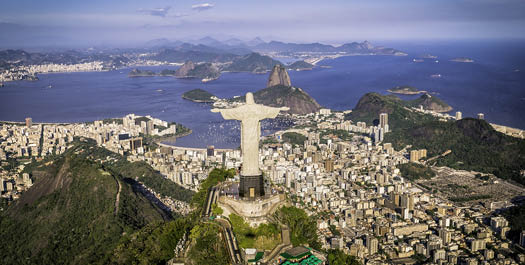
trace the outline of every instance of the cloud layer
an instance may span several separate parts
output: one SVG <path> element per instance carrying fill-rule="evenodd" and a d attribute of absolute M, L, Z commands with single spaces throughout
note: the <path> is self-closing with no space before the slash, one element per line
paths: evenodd
<path fill-rule="evenodd" d="M 152 16 L 165 17 L 168 13 L 168 12 L 171 8 L 171 6 L 166 6 L 168 7 L 161 8 L 143 9 L 139 9 L 138 12 L 141 13 L 148 14 Z"/>
<path fill-rule="evenodd" d="M 202 11 L 210 9 L 214 7 L 214 4 L 208 3 L 202 3 L 204 4 L 200 4 L 192 5 L 192 8 L 193 10 Z"/>

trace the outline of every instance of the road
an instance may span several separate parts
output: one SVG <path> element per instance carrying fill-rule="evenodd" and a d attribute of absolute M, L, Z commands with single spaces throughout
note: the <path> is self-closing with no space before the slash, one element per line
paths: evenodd
<path fill-rule="evenodd" d="M 203 213 L 203 217 L 210 217 L 212 213 L 212 206 L 217 202 L 218 196 L 218 191 L 217 187 L 213 187 L 209 189 L 208 194 L 206 200 L 206 204 Z"/>
<path fill-rule="evenodd" d="M 226 240 L 228 251 L 230 255 L 230 257 L 233 262 L 233 264 L 242 264 L 242 260 L 239 248 L 230 223 L 225 219 L 216 219 L 216 221 L 220 224 L 223 229 L 223 232 Z"/>

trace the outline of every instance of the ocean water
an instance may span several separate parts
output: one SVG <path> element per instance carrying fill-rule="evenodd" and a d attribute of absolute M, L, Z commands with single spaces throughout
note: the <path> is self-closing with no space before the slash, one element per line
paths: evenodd
<path fill-rule="evenodd" d="M 488 121 L 525 130 L 525 42 L 486 42 L 404 43 L 391 43 L 387 45 L 407 52 L 410 56 L 352 56 L 322 61 L 318 67 L 310 71 L 289 71 L 293 86 L 303 88 L 322 105 L 337 110 L 352 109 L 363 94 L 371 91 L 386 94 L 387 89 L 400 85 L 409 85 L 431 92 L 451 105 L 455 111 L 462 111 L 464 117 L 473 117 L 481 111 Z M 77 122 L 123 116 L 129 113 L 154 116 L 165 120 L 178 122 L 192 129 L 192 135 L 177 139 L 175 146 L 202 147 L 214 145 L 218 148 L 234 148 L 239 146 L 239 123 L 235 121 L 224 121 L 219 114 L 210 112 L 210 105 L 183 100 L 181 96 L 186 91 L 197 88 L 202 88 L 220 97 L 230 97 L 256 91 L 265 87 L 268 76 L 248 73 L 225 73 L 217 80 L 203 84 L 199 80 L 177 79 L 170 77 L 141 77 L 131 78 L 127 76 L 130 68 L 107 72 L 39 74 L 40 80 L 33 82 L 24 81 L 8 82 L 0 90 L 0 120 L 22 121 L 26 117 L 32 117 L 35 122 Z M 438 59 L 426 59 L 420 63 L 412 62 L 415 57 L 427 53 L 438 55 Z M 280 123 L 264 122 L 263 131 L 268 133 L 281 127 Z M 474 59 L 474 63 L 450 62 L 453 57 L 468 57 Z M 168 67 L 140 67 L 138 68 L 159 71 Z M 432 78 L 433 74 L 440 74 L 441 78 Z M 403 98 L 414 98 L 414 96 L 403 96 Z"/>

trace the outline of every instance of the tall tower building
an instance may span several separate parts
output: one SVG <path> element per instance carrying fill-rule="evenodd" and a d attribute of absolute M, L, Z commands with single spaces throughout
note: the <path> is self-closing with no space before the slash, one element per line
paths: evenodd
<path fill-rule="evenodd" d="M 455 119 L 457 120 L 461 120 L 462 118 L 462 112 L 458 111 L 457 111 L 455 115 Z"/>
<path fill-rule="evenodd" d="M 366 246 L 368 249 L 370 255 L 372 255 L 378 252 L 378 248 L 379 242 L 377 238 L 371 235 L 367 235 L 365 239 L 366 239 Z"/>
<path fill-rule="evenodd" d="M 380 127 L 385 129 L 385 132 L 388 132 L 388 113 L 381 113 L 379 116 L 379 123 Z"/>
<path fill-rule="evenodd" d="M 207 156 L 209 156 L 210 157 L 215 155 L 215 153 L 214 146 L 212 145 L 208 146 L 207 147 Z"/>
<path fill-rule="evenodd" d="M 32 125 L 32 118 L 30 117 L 28 117 L 25 119 L 26 127 L 31 127 Z"/>
<path fill-rule="evenodd" d="M 439 230 L 439 235 L 443 242 L 443 244 L 448 245 L 451 241 L 451 239 L 452 233 L 445 228 L 443 228 Z"/>
<path fill-rule="evenodd" d="M 483 120 L 484 118 L 484 114 L 482 113 L 478 113 L 477 115 L 478 119 Z"/>
<path fill-rule="evenodd" d="M 524 230 L 520 233 L 520 237 L 519 242 L 520 246 L 525 247 L 525 230 Z"/>

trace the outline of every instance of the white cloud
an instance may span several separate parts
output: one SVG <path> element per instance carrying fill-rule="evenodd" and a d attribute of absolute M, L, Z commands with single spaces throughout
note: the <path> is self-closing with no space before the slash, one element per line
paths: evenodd
<path fill-rule="evenodd" d="M 171 8 L 170 6 L 166 6 L 168 7 L 161 8 L 145 9 L 141 9 L 137 10 L 138 12 L 151 15 L 151 16 L 166 17 L 166 16 Z"/>
<path fill-rule="evenodd" d="M 202 11 L 210 9 L 214 7 L 214 4 L 208 3 L 202 3 L 204 4 L 200 4 L 192 5 L 192 9 L 199 11 Z"/>

